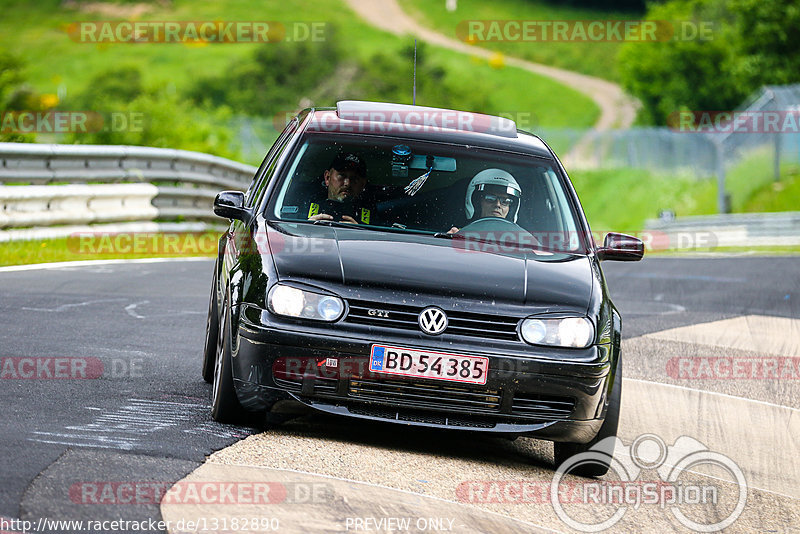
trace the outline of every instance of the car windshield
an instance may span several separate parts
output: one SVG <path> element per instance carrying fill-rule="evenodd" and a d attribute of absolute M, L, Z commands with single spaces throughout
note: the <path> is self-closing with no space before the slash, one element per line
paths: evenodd
<path fill-rule="evenodd" d="M 433 235 L 444 238 L 477 240 L 483 242 L 502 242 L 504 247 L 519 247 L 566 252 L 581 252 L 584 246 L 579 238 L 575 212 L 552 161 L 538 157 L 466 146 L 385 137 L 312 134 L 307 137 L 285 168 L 281 184 L 275 188 L 275 198 L 269 204 L 267 218 L 282 221 L 305 221 L 317 224 L 358 224 L 359 228 Z"/>

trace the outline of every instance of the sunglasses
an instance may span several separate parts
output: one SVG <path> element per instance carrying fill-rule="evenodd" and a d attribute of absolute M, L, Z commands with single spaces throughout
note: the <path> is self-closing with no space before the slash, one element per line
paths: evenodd
<path fill-rule="evenodd" d="M 483 201 L 490 203 L 495 203 L 499 200 L 501 205 L 505 206 L 509 206 L 513 203 L 513 199 L 508 197 L 502 198 L 495 195 L 488 194 L 483 196 Z"/>

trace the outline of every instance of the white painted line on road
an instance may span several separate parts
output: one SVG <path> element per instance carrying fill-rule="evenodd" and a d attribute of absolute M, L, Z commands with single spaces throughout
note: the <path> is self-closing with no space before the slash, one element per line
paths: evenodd
<path fill-rule="evenodd" d="M 747 315 L 722 320 L 674 328 L 648 334 L 643 337 L 663 340 L 751 351 L 757 353 L 791 357 L 800 357 L 800 319 L 761 315 Z"/>
<path fill-rule="evenodd" d="M 176 402 L 146 399 L 131 398 L 122 406 L 113 410 L 104 409 L 98 413 L 96 407 L 85 407 L 96 413 L 92 421 L 84 424 L 64 426 L 61 430 L 33 430 L 28 440 L 45 443 L 60 444 L 76 447 L 99 447 L 132 450 L 146 443 L 150 436 L 159 432 L 172 430 L 179 431 L 192 430 L 197 427 L 202 427 L 207 435 L 209 425 L 215 428 L 215 435 L 228 439 L 245 437 L 247 432 L 236 426 L 226 426 L 208 422 L 207 418 L 208 406 L 197 402 Z"/>
<path fill-rule="evenodd" d="M 214 259 L 213 257 L 182 257 L 178 258 L 148 258 L 126 259 L 92 260 L 87 260 L 63 262 L 32 264 L 0 267 L 0 273 L 46 269 L 56 269 L 105 265 L 136 263 L 156 263 L 185 261 L 189 262 L 200 261 L 210 261 Z"/>
<path fill-rule="evenodd" d="M 668 443 L 673 443 L 682 436 L 688 436 L 699 441 L 711 450 L 728 456 L 742 469 L 750 487 L 800 499 L 800 464 L 797 460 L 800 455 L 800 420 L 797 409 L 718 393 L 659 383 L 624 379 L 619 437 L 628 442 L 643 434 L 656 434 Z"/>
<path fill-rule="evenodd" d="M 738 400 L 779 408 L 800 412 L 800 409 L 795 408 L 788 406 L 772 403 L 764 401 L 717 392 L 704 390 L 677 385 L 659 382 L 628 378 L 623 378 L 623 383 L 632 382 L 638 382 L 644 384 L 656 384 L 663 387 L 680 389 L 695 392 Z"/>
<path fill-rule="evenodd" d="M 75 307 L 81 307 L 97 303 L 114 302 L 124 301 L 127 299 L 121 298 L 114 299 L 102 299 L 86 301 L 78 303 L 61 305 L 54 308 L 40 308 L 22 307 L 21 310 L 47 312 L 63 312 Z"/>
<path fill-rule="evenodd" d="M 124 308 L 127 314 L 128 314 L 134 318 L 139 319 L 143 319 L 145 316 L 141 315 L 134 311 L 136 307 L 140 305 L 149 303 L 148 299 L 140 302 L 130 304 Z"/>

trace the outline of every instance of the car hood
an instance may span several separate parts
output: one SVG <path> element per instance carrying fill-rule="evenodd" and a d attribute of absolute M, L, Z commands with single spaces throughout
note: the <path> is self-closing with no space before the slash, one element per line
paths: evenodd
<path fill-rule="evenodd" d="M 267 226 L 267 237 L 275 268 L 280 280 L 292 280 L 310 283 L 323 282 L 325 287 L 336 284 L 352 287 L 366 287 L 409 292 L 413 294 L 429 293 L 449 297 L 482 299 L 482 301 L 548 305 L 561 309 L 568 308 L 585 311 L 588 307 L 592 289 L 592 271 L 588 257 L 580 255 L 525 252 L 518 250 L 504 252 L 475 250 L 464 246 L 463 241 L 437 238 L 427 235 L 387 232 L 370 229 L 353 229 L 301 223 L 270 222 Z"/>

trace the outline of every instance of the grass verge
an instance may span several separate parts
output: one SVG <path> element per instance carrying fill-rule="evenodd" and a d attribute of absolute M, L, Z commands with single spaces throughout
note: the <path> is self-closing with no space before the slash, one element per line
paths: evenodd
<path fill-rule="evenodd" d="M 152 233 L 130 234 L 96 234 L 86 239 L 71 237 L 41 240 L 19 241 L 0 243 L 0 266 L 6 266 L 58 262 L 116 259 L 137 259 L 157 257 L 214 257 L 217 252 L 217 245 L 220 233 L 216 232 L 205 232 L 201 233 Z"/>
<path fill-rule="evenodd" d="M 676 250 L 646 250 L 646 256 L 669 257 L 676 257 L 714 255 L 754 255 L 763 256 L 786 255 L 796 255 L 800 254 L 800 245 L 791 245 L 789 246 L 770 246 L 748 247 L 725 247 L 703 248 Z"/>
<path fill-rule="evenodd" d="M 643 228 L 647 218 L 656 218 L 660 210 L 672 210 L 677 217 L 699 215 L 717 214 L 717 183 L 714 177 L 700 180 L 688 175 L 668 175 L 658 174 L 642 169 L 623 168 L 596 170 L 572 170 L 570 175 L 592 228 L 598 231 L 638 232 Z M 732 199 L 732 212 L 737 213 L 800 211 L 800 167 L 795 164 L 786 164 L 781 166 L 781 179 L 775 182 L 772 173 L 771 155 L 768 150 L 751 154 L 729 170 L 726 177 L 726 190 Z"/>

